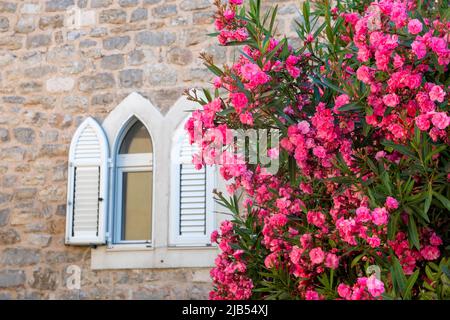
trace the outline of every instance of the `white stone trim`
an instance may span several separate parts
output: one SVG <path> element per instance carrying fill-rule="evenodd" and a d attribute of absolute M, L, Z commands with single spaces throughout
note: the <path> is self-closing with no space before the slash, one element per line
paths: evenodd
<path fill-rule="evenodd" d="M 104 246 L 92 250 L 91 263 L 92 270 L 113 269 L 132 269 L 155 268 L 193 268 L 210 267 L 214 266 L 214 260 L 217 256 L 219 250 L 215 247 L 199 247 L 173 248 L 169 247 L 163 248 L 145 248 L 145 247 L 129 249 L 123 248 L 113 248 L 109 249 Z"/>

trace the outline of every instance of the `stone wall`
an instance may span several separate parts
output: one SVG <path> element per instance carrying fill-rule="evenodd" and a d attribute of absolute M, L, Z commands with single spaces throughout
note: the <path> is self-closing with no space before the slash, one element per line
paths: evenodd
<path fill-rule="evenodd" d="M 219 64 L 232 60 L 235 53 L 229 48 L 221 47 L 205 34 L 213 32 L 211 0 L 9 0 L 0 2 L 0 299 L 129 299 L 206 298 L 211 286 L 207 270 L 192 269 L 90 271 L 90 248 L 64 246 L 65 212 L 68 145 L 78 123 L 88 115 L 101 120 L 129 93 L 137 91 L 147 98 L 164 113 L 181 96 L 183 89 L 205 85 L 211 77 L 197 57 L 202 50 L 212 55 Z M 298 16 L 296 1 L 263 1 L 264 5 L 280 4 L 279 34 L 292 34 L 294 16 Z M 67 268 L 72 265 L 81 267 L 82 281 L 80 290 L 69 290 L 66 285 L 69 274 Z"/>

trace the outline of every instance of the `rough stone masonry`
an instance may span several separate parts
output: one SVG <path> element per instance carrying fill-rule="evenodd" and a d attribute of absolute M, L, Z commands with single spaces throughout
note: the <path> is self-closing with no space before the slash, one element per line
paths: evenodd
<path fill-rule="evenodd" d="M 201 50 L 211 54 L 219 65 L 233 60 L 235 49 L 221 47 L 207 33 L 214 32 L 212 16 L 214 9 L 210 0 L 0 0 L 0 299 L 137 299 L 206 298 L 211 287 L 208 269 L 116 270 L 90 271 L 90 248 L 64 246 L 65 212 L 68 146 L 77 126 L 86 116 L 93 116 L 100 121 L 129 93 L 136 91 L 146 97 L 165 114 L 186 88 L 206 86 L 211 77 L 198 58 Z M 283 0 L 262 0 L 264 6 L 279 4 L 279 34 L 294 35 L 294 17 L 298 17 L 299 2 Z M 81 290 L 71 290 L 67 288 L 68 267 L 73 264 L 82 267 Z"/>

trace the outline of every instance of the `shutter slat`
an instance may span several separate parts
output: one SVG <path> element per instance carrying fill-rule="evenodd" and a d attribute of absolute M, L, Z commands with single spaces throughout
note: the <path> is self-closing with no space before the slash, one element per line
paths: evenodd
<path fill-rule="evenodd" d="M 200 196 L 182 196 L 181 199 L 181 203 L 189 203 L 193 202 L 198 203 L 205 203 L 205 198 L 204 194 Z"/>
<path fill-rule="evenodd" d="M 182 208 L 180 211 L 181 215 L 184 216 L 182 215 L 199 214 L 204 214 L 204 208 L 200 208 L 200 210 L 197 208 Z"/>
<path fill-rule="evenodd" d="M 181 193 L 181 196 L 184 197 L 205 197 L 205 192 L 204 190 L 201 190 L 197 191 L 185 191 Z"/>
<path fill-rule="evenodd" d="M 182 226 L 181 229 L 181 234 L 187 233 L 194 234 L 199 234 L 203 235 L 204 233 L 205 228 L 200 226 Z"/>

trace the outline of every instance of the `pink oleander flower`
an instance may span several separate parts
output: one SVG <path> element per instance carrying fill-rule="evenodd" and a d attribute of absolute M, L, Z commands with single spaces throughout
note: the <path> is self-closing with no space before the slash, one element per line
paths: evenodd
<path fill-rule="evenodd" d="M 392 94 L 388 94 L 383 97 L 383 103 L 390 107 L 394 107 L 399 104 L 400 101 L 398 96 L 394 93 Z"/>
<path fill-rule="evenodd" d="M 225 18 L 225 19 L 229 20 L 233 20 L 235 17 L 235 11 L 228 9 L 224 11 L 223 15 Z"/>
<path fill-rule="evenodd" d="M 372 212 L 372 222 L 376 225 L 378 226 L 385 225 L 387 224 L 389 216 L 387 210 L 384 208 L 375 208 Z"/>
<path fill-rule="evenodd" d="M 259 66 L 253 63 L 246 63 L 241 67 L 241 71 L 242 75 L 246 80 L 250 80 L 259 73 L 261 72 L 261 70 Z"/>
<path fill-rule="evenodd" d="M 431 121 L 436 128 L 443 130 L 445 129 L 449 126 L 450 122 L 450 117 L 444 112 L 437 112 L 432 115 Z"/>
<path fill-rule="evenodd" d="M 300 122 L 297 125 L 298 130 L 303 134 L 307 134 L 310 130 L 310 126 L 309 122 L 308 122 L 304 120 Z"/>
<path fill-rule="evenodd" d="M 409 33 L 414 35 L 419 34 L 422 30 L 422 23 L 417 19 L 412 19 L 408 24 L 408 31 Z"/>
<path fill-rule="evenodd" d="M 378 151 L 375 156 L 375 158 L 378 162 L 381 159 L 386 157 L 386 152 L 384 151 Z"/>
<path fill-rule="evenodd" d="M 442 88 L 440 87 L 442 86 L 434 85 L 429 92 L 429 96 L 432 101 L 436 101 L 442 103 L 444 100 L 446 94 Z"/>
<path fill-rule="evenodd" d="M 440 253 L 439 249 L 435 246 L 424 246 L 420 251 L 421 254 L 424 259 L 430 261 L 439 258 L 440 254 Z"/>
<path fill-rule="evenodd" d="M 222 235 L 226 235 L 230 233 L 233 229 L 233 225 L 231 221 L 226 220 L 221 223 L 220 230 L 222 234 Z"/>
<path fill-rule="evenodd" d="M 370 210 L 366 207 L 358 207 L 360 208 L 356 209 L 357 221 L 360 222 L 364 223 L 370 221 L 372 217 L 371 218 Z"/>
<path fill-rule="evenodd" d="M 237 112 L 240 113 L 241 113 L 243 109 L 247 106 L 248 102 L 248 99 L 244 93 L 237 92 L 239 93 L 232 93 L 231 96 L 231 102 L 234 106 L 235 107 Z"/>
<path fill-rule="evenodd" d="M 244 124 L 252 126 L 253 124 L 253 117 L 252 113 L 248 112 L 246 112 L 239 115 L 239 118 L 242 124 Z"/>
<path fill-rule="evenodd" d="M 307 214 L 307 219 L 308 223 L 312 224 L 318 227 L 322 227 L 324 225 L 325 221 L 325 216 L 323 213 L 315 211 L 309 211 Z"/>
<path fill-rule="evenodd" d="M 429 116 L 425 114 L 421 115 L 420 115 L 415 118 L 415 122 L 418 128 L 422 131 L 426 131 L 429 129 L 430 125 Z"/>
<path fill-rule="evenodd" d="M 309 256 L 313 265 L 317 264 L 321 264 L 324 261 L 325 255 L 323 251 L 320 247 L 318 247 L 313 249 L 309 252 Z"/>
<path fill-rule="evenodd" d="M 278 258 L 276 253 L 272 253 L 268 255 L 267 255 L 264 261 L 265 267 L 268 269 L 270 269 L 276 266 Z"/>
<path fill-rule="evenodd" d="M 384 283 L 376 278 L 375 274 L 372 274 L 367 280 L 366 284 L 369 292 L 373 297 L 377 297 L 381 296 L 384 292 L 385 291 L 384 287 Z"/>
<path fill-rule="evenodd" d="M 271 223 L 272 223 L 276 226 L 281 227 L 285 225 L 286 225 L 287 221 L 288 221 L 286 215 L 282 214 L 274 214 L 270 219 Z"/>
<path fill-rule="evenodd" d="M 380 246 L 381 242 L 379 238 L 376 236 L 372 236 L 374 237 L 369 237 L 367 238 L 367 242 L 372 248 L 376 248 Z"/>
<path fill-rule="evenodd" d="M 326 157 L 326 152 L 325 148 L 321 146 L 318 146 L 313 149 L 313 154 L 317 157 L 322 159 Z"/>
<path fill-rule="evenodd" d="M 214 230 L 211 234 L 210 238 L 212 243 L 217 243 L 217 242 L 219 235 L 218 231 L 216 230 Z"/>
<path fill-rule="evenodd" d="M 215 88 L 220 88 L 222 85 L 222 79 L 219 77 L 215 77 L 213 81 L 213 84 Z"/>
<path fill-rule="evenodd" d="M 364 65 L 360 67 L 359 67 L 357 71 L 357 79 L 367 84 L 370 84 L 372 81 L 372 77 L 370 69 L 366 66 Z"/>
<path fill-rule="evenodd" d="M 243 0 L 229 0 L 229 3 L 232 4 L 237 5 L 241 5 L 243 2 Z"/>
<path fill-rule="evenodd" d="M 337 269 L 339 265 L 339 260 L 338 256 L 332 253 L 328 253 L 326 256 L 325 262 L 325 266 L 331 269 Z"/>
<path fill-rule="evenodd" d="M 386 199 L 385 206 L 389 209 L 394 210 L 398 208 L 399 204 L 397 200 L 395 198 L 388 196 Z"/>
<path fill-rule="evenodd" d="M 335 100 L 334 112 L 338 112 L 340 107 L 341 107 L 349 103 L 349 96 L 346 94 L 340 94 Z"/>
<path fill-rule="evenodd" d="M 388 126 L 388 130 L 391 132 L 394 137 L 400 140 L 406 137 L 406 133 L 405 128 L 400 125 L 395 123 Z"/>
<path fill-rule="evenodd" d="M 307 290 L 305 294 L 305 299 L 308 300 L 320 300 L 319 294 L 316 291 L 312 290 Z"/>
<path fill-rule="evenodd" d="M 288 73 L 292 76 L 291 77 L 295 79 L 299 77 L 300 73 L 300 69 L 297 67 L 292 66 L 288 65 L 287 66 Z"/>
<path fill-rule="evenodd" d="M 304 251 L 297 246 L 294 246 L 292 249 L 292 250 L 289 255 L 290 259 L 293 264 L 297 264 L 301 261 L 300 260 L 303 252 Z"/>
<path fill-rule="evenodd" d="M 427 53 L 426 46 L 424 43 L 416 40 L 411 45 L 413 51 L 419 60 L 425 57 Z"/>
<path fill-rule="evenodd" d="M 311 185 L 304 183 L 300 183 L 300 188 L 304 193 L 308 194 L 312 194 L 313 192 Z"/>
<path fill-rule="evenodd" d="M 441 238 L 433 232 L 430 238 L 430 244 L 434 246 L 438 246 L 443 244 L 443 242 Z"/>
<path fill-rule="evenodd" d="M 340 297 L 345 299 L 349 299 L 352 293 L 351 287 L 348 285 L 341 283 L 340 283 L 337 288 L 338 293 Z"/>

